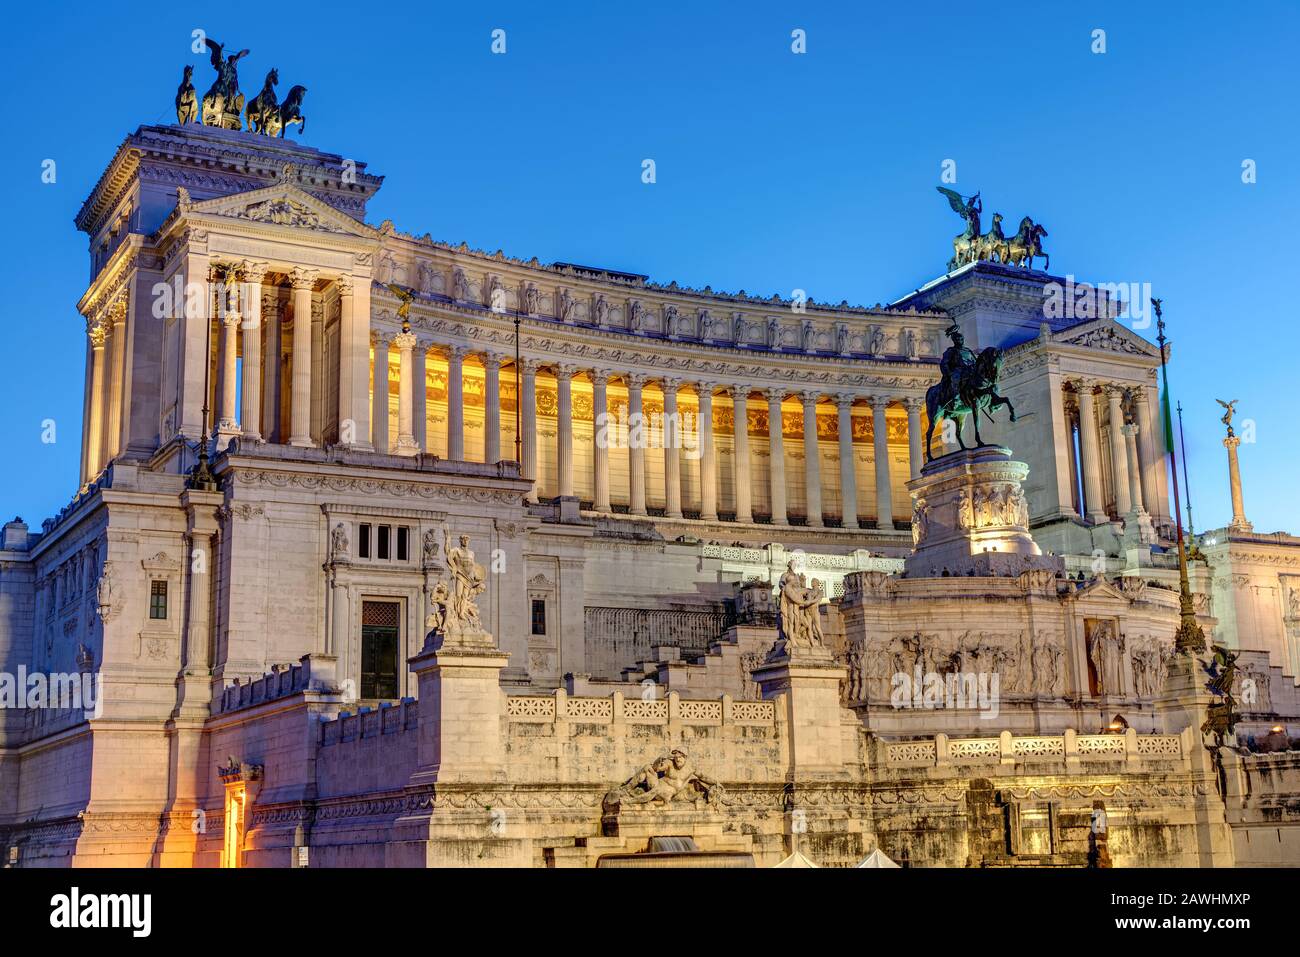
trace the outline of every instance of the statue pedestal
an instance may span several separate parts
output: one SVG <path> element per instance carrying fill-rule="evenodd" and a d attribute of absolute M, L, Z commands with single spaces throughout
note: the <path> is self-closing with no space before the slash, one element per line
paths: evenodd
<path fill-rule="evenodd" d="M 1032 569 L 1063 571 L 1062 559 L 1044 556 L 1028 530 L 1028 505 L 1021 484 L 1029 472 L 1026 464 L 1012 460 L 1010 450 L 996 445 L 950 453 L 925 464 L 919 477 L 908 482 L 913 504 L 913 532 L 916 549 L 905 561 L 906 576 L 924 578 L 949 576 L 1013 577 Z"/>
<path fill-rule="evenodd" d="M 779 644 L 768 659 L 751 672 L 764 700 L 776 699 L 778 724 L 784 721 L 789 744 L 789 777 L 851 778 L 853 768 L 861 768 L 857 745 L 861 723 L 854 713 L 841 707 L 840 682 L 847 680 L 847 669 L 835 661 L 827 649 L 787 651 Z"/>

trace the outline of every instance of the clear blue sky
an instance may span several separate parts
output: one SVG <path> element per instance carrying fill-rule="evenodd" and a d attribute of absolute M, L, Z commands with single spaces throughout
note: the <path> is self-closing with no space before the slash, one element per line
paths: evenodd
<path fill-rule="evenodd" d="M 299 5 L 61 4 L 15 5 L 3 30 L 3 111 L 9 131 L 0 162 L 6 184 L 1 448 L 0 510 L 37 524 L 68 501 L 77 481 L 85 332 L 74 307 L 87 282 L 86 242 L 71 220 L 123 137 L 141 123 L 174 121 L 172 102 L 183 64 L 192 63 L 200 94 L 212 80 L 206 57 L 190 51 L 192 29 L 253 53 L 241 63 L 241 87 L 252 96 L 269 67 L 279 67 L 281 89 L 306 84 L 307 143 L 365 161 L 388 180 L 370 209 L 373 223 L 390 217 L 402 230 L 522 256 L 604 265 L 692 285 L 769 294 L 802 288 L 815 298 L 869 304 L 898 297 L 942 272 L 959 222 L 935 191 L 943 159 L 956 159 L 960 191 L 982 190 L 987 210 L 1045 222 L 1054 271 L 1096 281 L 1148 282 L 1165 301 L 1174 347 L 1173 386 L 1184 407 L 1197 527 L 1225 524 L 1231 514 L 1216 397 L 1240 399 L 1238 421 L 1254 419 L 1258 442 L 1241 447 L 1247 514 L 1259 531 L 1300 530 L 1294 487 L 1300 457 L 1280 396 L 1296 386 L 1294 264 L 1300 192 L 1300 142 L 1294 105 L 1300 90 L 1300 13 L 1294 3 L 884 4 L 321 4 Z M 494 28 L 507 30 L 507 54 L 490 53 Z M 789 51 L 794 28 L 807 30 L 807 54 Z M 58 442 L 41 444 L 41 421 L 56 419 Z M 1242 160 L 1257 161 L 1258 183 L 1241 183 Z M 657 161 L 657 184 L 639 180 L 644 158 Z M 40 182 L 44 159 L 57 161 L 57 183 Z M 1105 29 L 1107 53 L 1091 53 L 1093 29 Z"/>

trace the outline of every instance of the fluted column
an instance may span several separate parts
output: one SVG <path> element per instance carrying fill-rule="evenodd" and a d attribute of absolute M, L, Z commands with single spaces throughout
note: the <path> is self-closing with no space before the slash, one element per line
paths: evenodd
<path fill-rule="evenodd" d="M 1095 410 L 1093 390 L 1096 384 L 1094 380 L 1082 380 L 1077 387 L 1079 403 L 1079 426 L 1084 484 L 1086 518 L 1090 523 L 1099 524 L 1109 520 L 1103 509 L 1098 426 Z"/>
<path fill-rule="evenodd" d="M 817 392 L 809 390 L 802 393 L 806 497 L 806 522 L 810 527 L 823 527 L 823 523 L 820 470 L 820 453 L 817 431 L 816 406 L 819 396 Z"/>
<path fill-rule="evenodd" d="M 1140 475 L 1140 468 L 1137 437 L 1141 428 L 1138 425 L 1130 423 L 1125 425 L 1122 430 L 1125 443 L 1131 504 L 1133 511 L 1138 514 L 1142 514 L 1146 512 L 1141 486 Z"/>
<path fill-rule="evenodd" d="M 312 367 L 313 355 L 311 302 L 317 273 L 312 270 L 294 269 L 290 276 L 293 293 L 293 326 L 291 432 L 290 444 L 299 447 L 315 447 L 311 432 Z M 387 407 L 384 403 L 385 423 L 387 418 Z"/>
<path fill-rule="evenodd" d="M 770 465 L 769 471 L 772 514 L 771 521 L 775 525 L 788 525 L 786 498 L 783 436 L 782 402 L 784 394 L 782 389 L 767 389 L 766 394 L 768 405 L 769 445 Z"/>
<path fill-rule="evenodd" d="M 1253 529 L 1253 525 L 1247 519 L 1244 513 L 1244 499 L 1239 466 L 1238 449 L 1241 441 L 1229 424 L 1229 432 L 1223 441 L 1224 446 L 1228 453 L 1230 488 L 1230 493 L 1233 515 L 1229 528 L 1234 531 L 1250 533 Z"/>
<path fill-rule="evenodd" d="M 393 452 L 398 455 L 410 456 L 417 454 L 419 450 L 415 442 L 413 431 L 414 387 L 413 351 L 416 344 L 416 336 L 405 328 L 392 339 L 399 352 L 399 392 L 398 415 L 398 436 Z"/>
<path fill-rule="evenodd" d="M 523 359 L 521 363 L 521 386 L 522 395 L 517 398 L 520 403 L 522 436 L 521 441 L 522 458 L 521 467 L 524 478 L 531 480 L 532 484 L 526 498 L 528 502 L 534 503 L 538 502 L 537 433 L 536 382 L 537 364 L 535 360 Z"/>
<path fill-rule="evenodd" d="M 126 303 L 124 299 L 119 299 L 112 309 L 112 346 L 111 365 L 107 374 L 109 382 L 107 413 L 105 417 L 106 434 L 103 443 L 105 461 L 113 460 L 120 451 L 123 431 L 123 403 L 126 381 L 127 345 L 127 332 Z"/>
<path fill-rule="evenodd" d="M 412 433 L 416 454 L 429 452 L 427 429 L 428 416 L 427 411 L 427 367 L 428 343 L 417 340 L 412 350 L 411 366 L 412 418 Z"/>
<path fill-rule="evenodd" d="M 279 297 L 274 291 L 262 293 L 261 304 L 263 323 L 265 327 L 265 355 L 263 364 L 262 409 L 262 436 L 269 442 L 281 442 L 283 438 L 280 427 L 281 365 L 281 321 Z"/>
<path fill-rule="evenodd" d="M 261 331 L 262 281 L 265 275 L 265 266 L 261 264 L 245 264 L 244 296 L 242 306 L 242 333 L 244 360 L 243 367 L 240 417 L 244 439 L 250 441 L 261 441 L 262 437 L 260 433 L 262 372 Z"/>
<path fill-rule="evenodd" d="M 1153 428 L 1151 406 L 1145 387 L 1139 387 L 1132 390 L 1132 399 L 1136 414 L 1136 422 L 1139 431 L 1138 452 L 1143 504 L 1150 514 L 1159 514 L 1161 509 L 1157 490 L 1159 486 L 1158 471 L 1158 460 L 1163 456 L 1163 448 L 1156 448 L 1156 432 Z"/>
<path fill-rule="evenodd" d="M 634 515 L 646 515 L 645 458 L 645 426 L 643 408 L 642 389 L 645 380 L 642 375 L 633 374 L 626 377 L 629 399 L 629 413 L 628 430 L 630 513 Z"/>
<path fill-rule="evenodd" d="M 447 402 L 447 458 L 456 461 L 464 460 L 464 403 L 463 380 L 463 361 L 466 351 L 463 347 L 453 346 L 448 349 Z"/>
<path fill-rule="evenodd" d="M 103 425 L 105 408 L 104 393 L 104 378 L 105 346 L 107 338 L 107 330 L 103 322 L 94 322 L 88 329 L 92 351 L 89 421 L 86 430 L 88 438 L 86 480 L 89 481 L 99 474 L 103 464 L 101 460 Z"/>
<path fill-rule="evenodd" d="M 485 462 L 494 463 L 501 459 L 501 415 L 500 392 L 500 371 L 502 356 L 498 353 L 488 353 L 483 356 L 485 375 Z"/>
<path fill-rule="evenodd" d="M 886 414 L 888 396 L 874 396 L 872 400 L 874 450 L 877 504 L 877 527 L 881 529 L 893 529 L 892 483 L 889 465 L 888 440 Z"/>
<path fill-rule="evenodd" d="M 231 436 L 239 434 L 239 423 L 237 419 L 237 340 L 241 318 L 238 311 L 230 310 L 222 317 L 221 360 L 221 406 L 218 427 L 218 448 L 224 448 Z"/>
<path fill-rule="evenodd" d="M 389 334 L 380 330 L 375 330 L 372 335 L 374 355 L 374 368 L 372 398 L 372 439 L 375 451 L 382 454 L 388 454 L 390 450 L 389 417 L 389 349 L 391 338 Z"/>
<path fill-rule="evenodd" d="M 845 393 L 836 395 L 838 419 L 838 430 L 842 508 L 842 527 L 846 529 L 859 529 L 857 485 L 852 429 L 852 406 L 855 396 Z"/>
<path fill-rule="evenodd" d="M 737 522 L 753 523 L 747 403 L 749 388 L 743 384 L 731 387 L 734 414 L 733 445 L 733 471 Z"/>
<path fill-rule="evenodd" d="M 681 380 L 665 378 L 662 382 L 663 398 L 663 420 L 662 439 L 664 462 L 665 502 L 665 514 L 667 518 L 681 518 L 680 447 L 680 422 L 677 405 L 677 394 Z"/>
<path fill-rule="evenodd" d="M 593 479 L 594 497 L 593 506 L 596 511 L 611 512 L 609 472 L 609 424 L 607 390 L 608 372 L 602 369 L 597 369 L 590 372 L 593 389 Z"/>
<path fill-rule="evenodd" d="M 910 397 L 904 400 L 904 404 L 907 411 L 907 423 L 909 450 L 910 477 L 914 479 L 919 477 L 924 462 L 922 444 L 923 436 L 921 420 L 921 410 L 925 401 L 919 397 Z"/>
<path fill-rule="evenodd" d="M 697 387 L 698 405 L 698 433 L 701 461 L 701 519 L 705 521 L 718 521 L 717 503 L 717 463 L 713 427 L 713 391 L 717 384 L 710 382 L 700 382 Z"/>
<path fill-rule="evenodd" d="M 1129 482 L 1127 451 L 1123 434 L 1124 416 L 1122 405 L 1123 391 L 1120 387 L 1112 385 L 1106 388 L 1109 407 L 1109 427 L 1112 468 L 1117 520 L 1122 520 L 1130 511 L 1132 506 Z"/>
<path fill-rule="evenodd" d="M 572 497 L 574 493 L 573 468 L 572 378 L 577 368 L 570 364 L 561 364 L 556 367 L 557 389 L 557 481 L 558 495 L 562 497 Z"/>

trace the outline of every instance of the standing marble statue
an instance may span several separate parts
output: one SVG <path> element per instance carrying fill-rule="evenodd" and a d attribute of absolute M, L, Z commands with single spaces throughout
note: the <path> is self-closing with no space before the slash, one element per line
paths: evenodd
<path fill-rule="evenodd" d="M 803 650 L 819 649 L 825 646 L 818 607 L 825 596 L 819 581 L 814 580 L 810 588 L 802 574 L 796 571 L 792 559 L 778 582 L 778 617 L 779 633 L 787 651 L 796 649 Z"/>

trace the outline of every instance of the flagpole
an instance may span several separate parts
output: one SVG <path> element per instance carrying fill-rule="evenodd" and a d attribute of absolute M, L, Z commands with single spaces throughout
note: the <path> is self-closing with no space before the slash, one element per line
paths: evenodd
<path fill-rule="evenodd" d="M 1188 461 L 1185 446 L 1181 401 L 1177 405 L 1179 429 L 1180 453 L 1182 457 L 1182 461 L 1184 480 L 1184 487 L 1187 495 L 1188 537 L 1191 541 L 1191 548 L 1196 549 L 1193 513 L 1190 490 L 1190 480 L 1188 474 Z"/>
<path fill-rule="evenodd" d="M 1162 416 L 1166 439 L 1167 452 L 1171 461 L 1171 474 L 1174 498 L 1174 515 L 1176 523 L 1180 586 L 1180 624 L 1176 632 L 1175 651 L 1189 655 L 1206 649 L 1204 633 L 1196 619 L 1190 587 L 1187 560 L 1182 528 L 1177 463 L 1172 437 L 1167 433 L 1171 424 L 1168 405 L 1170 396 L 1166 356 L 1165 324 L 1162 315 L 1162 299 L 1152 298 L 1151 302 L 1157 317 L 1157 340 L 1160 350 L 1161 370 L 1165 395 L 1162 404 Z"/>

